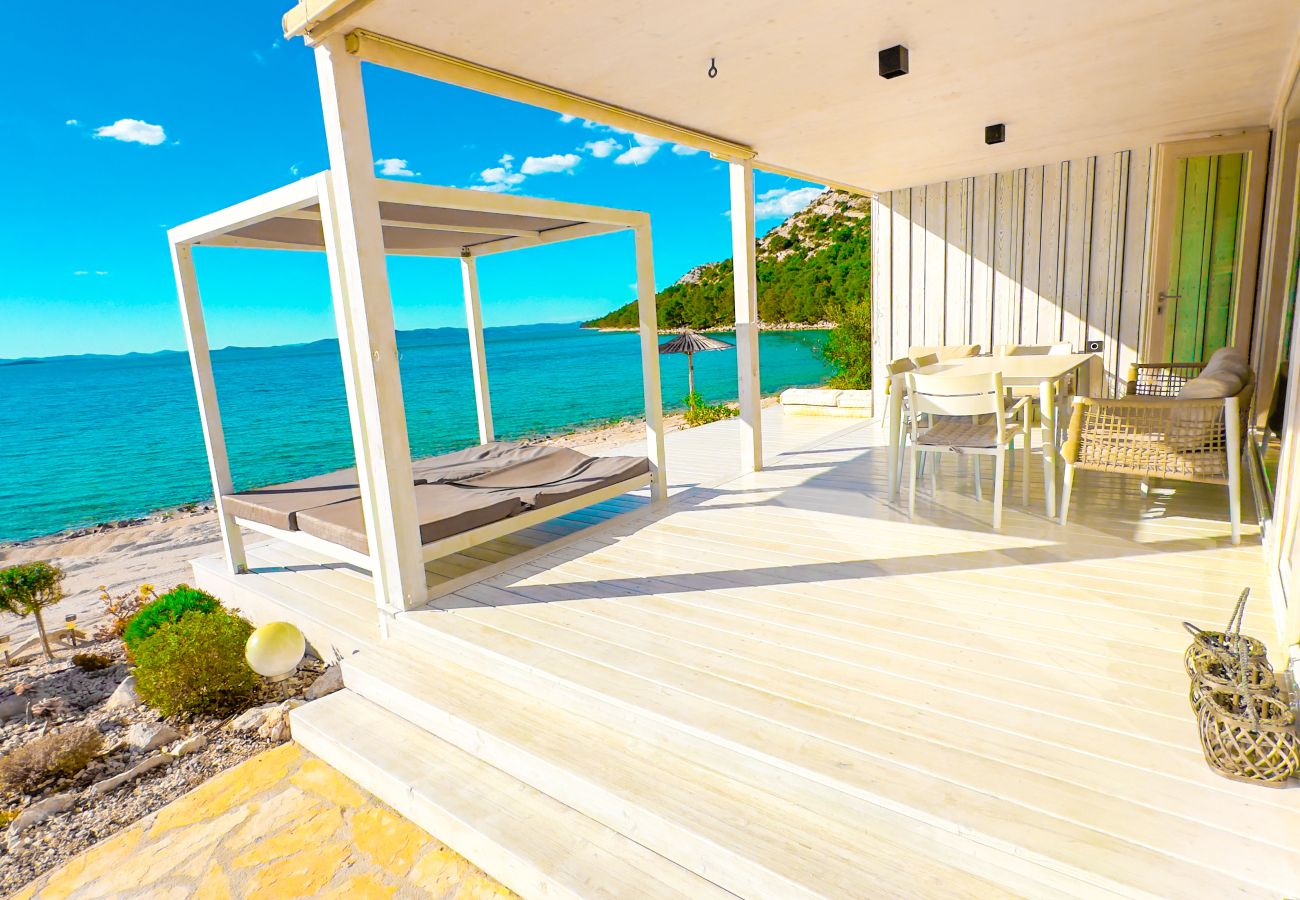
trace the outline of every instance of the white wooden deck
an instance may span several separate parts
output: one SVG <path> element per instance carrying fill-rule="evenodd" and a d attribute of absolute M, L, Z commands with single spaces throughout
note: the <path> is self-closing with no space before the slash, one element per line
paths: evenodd
<path fill-rule="evenodd" d="M 644 895 L 704 896 L 703 884 L 744 896 L 1036 896 L 1287 897 L 1300 891 L 1300 793 L 1231 783 L 1210 773 L 1200 756 L 1182 668 L 1183 619 L 1219 625 L 1245 584 L 1257 593 L 1246 627 L 1261 638 L 1273 637 L 1264 564 L 1253 527 L 1231 547 L 1222 488 L 1180 485 L 1142 496 L 1134 482 L 1082 472 L 1068 528 L 1043 517 L 1039 465 L 1028 511 L 1009 493 L 1002 533 L 991 532 L 989 501 L 977 503 L 951 460 L 945 461 L 937 499 L 922 495 L 914 521 L 885 500 L 884 450 L 878 425 L 793 419 L 764 473 L 720 481 L 707 479 L 710 427 L 685 433 L 697 446 L 700 484 L 669 501 L 542 551 L 398 619 L 393 641 L 359 637 L 360 653 L 344 664 L 349 693 L 303 719 L 321 753 L 378 787 L 407 784 L 409 813 L 459 834 L 487 868 L 530 888 L 619 896 L 596 855 L 582 867 L 558 848 L 500 850 L 539 828 L 465 828 L 465 818 L 426 812 L 437 793 L 411 761 L 379 747 L 404 727 L 447 744 L 540 794 L 503 794 L 482 804 L 521 804 L 536 817 L 578 814 L 616 858 L 650 849 Z M 238 578 L 244 585 L 271 585 L 299 609 L 328 608 L 337 628 L 375 631 L 363 577 L 343 570 L 279 571 Z M 267 546 L 256 557 L 287 561 L 295 551 Z"/>

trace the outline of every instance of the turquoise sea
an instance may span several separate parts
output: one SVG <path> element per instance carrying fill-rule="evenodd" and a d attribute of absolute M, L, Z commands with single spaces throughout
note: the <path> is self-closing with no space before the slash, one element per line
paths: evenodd
<path fill-rule="evenodd" d="M 141 515 L 159 508 L 210 498 L 211 490 L 187 355 L 169 352 L 151 355 L 64 358 L 0 364 L 0 541 L 15 540 L 70 528 Z M 264 348 L 230 348 L 213 352 L 214 368 L 235 483 L 240 489 L 288 480 L 353 464 L 338 345 L 331 340 L 304 345 Z M 554 324 L 487 329 L 485 336 L 497 436 L 507 438 L 558 431 L 642 413 L 638 339 L 633 333 L 602 333 Z M 401 332 L 398 339 L 412 453 L 419 457 L 466 446 L 477 439 L 466 331 L 458 328 Z M 759 341 L 763 392 L 821 382 L 829 372 L 814 350 L 825 341 L 825 331 L 765 332 Z M 736 398 L 735 352 L 721 351 L 696 355 L 696 387 L 710 401 Z M 663 356 L 661 375 L 666 408 L 679 408 L 686 391 L 685 357 Z"/>

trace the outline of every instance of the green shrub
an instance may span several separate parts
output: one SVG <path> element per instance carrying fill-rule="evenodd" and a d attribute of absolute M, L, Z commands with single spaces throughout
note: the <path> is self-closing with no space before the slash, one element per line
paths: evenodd
<path fill-rule="evenodd" d="M 221 609 L 218 599 L 202 590 L 181 583 L 157 599 L 141 608 L 128 622 L 122 634 L 123 641 L 132 652 L 146 639 L 152 635 L 163 625 L 177 622 L 188 614 L 195 613 L 206 614 Z"/>
<path fill-rule="evenodd" d="M 692 392 L 683 399 L 687 407 L 684 418 L 687 426 L 692 427 L 713 422 L 738 415 L 738 410 L 726 404 L 707 404 L 697 392 Z"/>
<path fill-rule="evenodd" d="M 165 716 L 206 713 L 220 714 L 238 709 L 252 697 L 259 685 L 258 678 L 245 661 L 245 645 L 253 630 L 251 623 L 236 614 L 218 608 L 208 612 L 192 612 L 174 622 L 167 622 L 138 644 L 133 652 L 137 690 L 142 700 Z"/>
<path fill-rule="evenodd" d="M 864 300 L 856 303 L 842 304 L 833 309 L 832 317 L 838 324 L 830 333 L 820 352 L 823 359 L 834 367 L 836 371 L 829 380 L 829 387 L 841 389 L 869 389 L 871 385 L 871 319 L 870 302 Z"/>
<path fill-rule="evenodd" d="M 73 726 L 35 738 L 0 759 L 0 783 L 6 790 L 30 793 L 53 778 L 72 776 L 82 771 L 102 749 L 103 739 L 97 728 L 90 726 Z"/>
<path fill-rule="evenodd" d="M 72 656 L 72 662 L 79 668 L 87 672 L 99 671 L 115 665 L 115 660 L 108 655 L 95 653 L 79 653 Z"/>
<path fill-rule="evenodd" d="M 0 570 L 0 608 L 20 617 L 33 616 L 46 658 L 52 660 L 54 656 L 50 646 L 42 614 L 43 610 L 56 604 L 64 598 L 62 584 L 65 574 L 59 567 L 42 561 L 36 561 L 16 565 Z"/>

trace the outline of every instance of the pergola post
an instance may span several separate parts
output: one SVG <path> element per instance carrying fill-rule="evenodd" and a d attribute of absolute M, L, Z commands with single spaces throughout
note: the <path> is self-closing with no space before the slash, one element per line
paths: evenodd
<path fill-rule="evenodd" d="M 461 265 L 466 315 L 468 330 L 480 444 L 485 444 L 494 440 L 494 431 L 486 362 L 483 327 L 476 261 L 469 250 L 462 250 Z"/>
<path fill-rule="evenodd" d="M 369 495 L 372 506 L 367 512 L 369 547 L 377 602 L 382 612 L 392 613 L 426 603 L 427 593 L 415 505 L 412 470 L 382 232 L 363 87 L 360 61 L 346 52 L 343 36 L 334 34 L 315 48 L 329 160 L 337 260 L 350 327 L 340 338 L 347 365 L 354 366 L 356 395 L 366 450 L 358 459 L 363 501 Z"/>
<path fill-rule="evenodd" d="M 761 397 L 759 375 L 759 358 L 755 239 L 756 232 L 753 169 L 748 161 L 730 163 L 730 184 L 736 341 L 738 376 L 739 415 L 741 427 L 741 473 L 758 471 L 762 466 Z"/>
<path fill-rule="evenodd" d="M 654 502 L 667 498 L 667 483 L 659 359 L 659 349 L 653 253 L 650 225 L 647 217 L 646 223 L 635 227 L 634 234 L 639 332 L 642 360 L 643 388 L 647 435 L 647 455 L 652 471 L 651 495 Z"/>
<path fill-rule="evenodd" d="M 241 533 L 233 518 L 225 512 L 223 496 L 234 491 L 213 374 L 205 323 L 192 256 L 192 248 L 187 244 L 171 244 L 171 253 L 184 329 L 190 360 L 202 430 L 208 457 L 216 511 L 226 560 L 232 575 L 247 571 L 247 562 Z"/>

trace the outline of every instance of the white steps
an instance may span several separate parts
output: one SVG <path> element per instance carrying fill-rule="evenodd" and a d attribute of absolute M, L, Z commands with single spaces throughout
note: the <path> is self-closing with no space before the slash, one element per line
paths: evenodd
<path fill-rule="evenodd" d="M 299 743 L 523 896 L 566 898 L 664 898 L 668 900 L 724 900 L 731 895 L 630 840 L 580 814 L 346 689 L 293 711 L 293 734 Z"/>
<path fill-rule="evenodd" d="M 813 810 L 830 825 L 859 823 L 870 835 L 888 835 L 911 854 L 917 866 L 970 872 L 1019 894 L 1048 897 L 1269 896 L 1253 885 L 1208 863 L 1178 864 L 1171 873 L 1168 855 L 1006 798 L 1026 792 L 1020 785 L 994 780 L 981 790 L 960 768 L 948 773 L 918 769 L 915 760 L 892 758 L 887 750 L 864 754 L 846 734 L 845 743 L 782 722 L 791 715 L 814 724 L 821 715 L 813 706 L 790 705 L 699 671 L 690 679 L 681 670 L 637 670 L 637 653 L 623 651 L 617 668 L 595 662 L 578 642 L 570 644 L 563 635 L 538 632 L 527 639 L 474 621 L 478 614 L 416 613 L 399 618 L 395 633 L 419 645 L 417 650 L 395 652 L 447 661 L 525 693 L 531 700 L 601 724 L 615 735 L 632 735 L 691 762 Z M 856 858 L 865 878 L 882 866 L 880 853 L 863 846 Z M 524 627 L 493 613 L 490 621 L 505 628 Z M 977 758 L 955 764 L 988 767 Z M 661 767 L 653 758 L 643 764 L 651 772 Z M 834 844 L 833 834 L 819 839 Z M 733 892 L 748 893 L 732 883 Z"/>
<path fill-rule="evenodd" d="M 533 694 L 493 681 L 482 673 L 438 660 L 439 652 L 394 640 L 343 661 L 347 688 L 521 782 L 537 787 L 569 808 L 738 895 L 748 897 L 902 897 L 1109 896 L 1102 891 L 1075 892 L 1008 869 L 977 845 L 929 846 L 916 842 L 916 826 L 898 814 L 851 798 L 782 770 L 666 727 L 640 732 L 600 721 L 600 707 L 589 717 L 566 711 Z"/>

